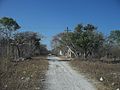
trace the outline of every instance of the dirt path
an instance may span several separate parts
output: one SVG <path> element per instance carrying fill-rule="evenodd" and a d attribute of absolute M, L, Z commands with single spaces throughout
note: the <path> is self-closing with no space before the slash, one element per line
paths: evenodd
<path fill-rule="evenodd" d="M 46 85 L 46 90 L 96 90 L 94 86 L 89 82 L 81 75 L 76 72 L 77 71 L 72 70 L 72 69 L 67 62 L 63 61 L 59 61 L 58 59 L 60 58 L 54 57 L 49 57 L 50 61 L 49 59 L 49 69 L 46 76 L 47 76 L 46 79 L 45 83 Z"/>

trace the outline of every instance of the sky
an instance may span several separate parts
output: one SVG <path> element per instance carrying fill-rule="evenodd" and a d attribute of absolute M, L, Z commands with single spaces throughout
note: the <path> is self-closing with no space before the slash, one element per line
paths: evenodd
<path fill-rule="evenodd" d="M 64 31 L 67 28 L 65 27 L 69 27 L 70 30 L 74 30 L 74 28 L 77 24 L 81 23 L 83 24 L 87 24 L 89 23 L 94 25 L 98 27 L 98 31 L 103 33 L 105 35 L 109 35 L 110 31 L 113 30 L 120 30 L 120 0 L 0 0 L 0 18 L 5 17 L 3 16 L 10 17 L 16 20 L 21 27 L 22 28 L 18 31 L 31 31 L 38 32 L 44 36 L 44 38 L 42 41 L 42 43 L 46 44 L 49 50 L 51 45 L 50 43 L 52 39 L 53 36 L 59 33 Z"/>

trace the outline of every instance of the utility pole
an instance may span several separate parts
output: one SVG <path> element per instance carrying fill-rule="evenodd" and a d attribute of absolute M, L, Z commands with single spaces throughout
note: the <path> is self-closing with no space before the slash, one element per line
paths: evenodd
<path fill-rule="evenodd" d="M 70 32 L 68 31 L 72 31 L 68 29 L 70 28 L 67 27 L 65 31 L 64 29 L 65 33 L 67 33 L 67 38 L 69 38 L 69 35 L 68 37 L 69 34 L 68 33 Z"/>
<path fill-rule="evenodd" d="M 74 47 L 74 45 L 71 40 L 68 33 L 70 33 L 68 32 L 72 30 L 69 30 L 68 26 L 66 30 L 65 30 L 67 38 L 67 42 L 68 40 L 70 44 L 71 46 L 68 46 L 70 45 L 66 44 L 69 51 L 67 52 L 71 51 L 69 52 L 72 53 L 76 56 L 75 57 L 77 56 L 75 52 L 71 49 L 71 47 L 72 46 L 73 49 Z M 71 55 L 70 54 L 70 56 L 71 56 Z"/>
<path fill-rule="evenodd" d="M 69 33 L 68 32 L 72 30 L 69 30 L 68 26 L 65 31 L 65 32 Z"/>
<path fill-rule="evenodd" d="M 67 38 L 68 41 L 69 39 L 69 33 L 68 35 L 69 31 L 72 31 L 70 30 L 69 29 L 67 26 L 66 30 L 64 30 L 66 34 Z"/>

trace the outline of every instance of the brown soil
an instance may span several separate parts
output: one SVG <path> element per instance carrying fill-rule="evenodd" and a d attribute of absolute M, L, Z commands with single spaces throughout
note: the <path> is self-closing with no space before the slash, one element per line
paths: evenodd
<path fill-rule="evenodd" d="M 9 64 L 6 64 L 7 68 L 7 70 L 6 70 L 1 67 L 2 69 L 0 73 L 0 90 L 42 90 L 44 89 L 44 85 L 43 83 L 45 80 L 45 75 L 48 68 L 48 62 L 45 57 L 35 57 L 30 60 L 27 60 L 19 62 L 9 62 Z M 2 63 L 1 64 L 2 66 Z"/>
<path fill-rule="evenodd" d="M 117 90 L 115 89 L 120 88 L 120 63 L 116 64 L 111 64 L 103 63 L 98 61 L 94 62 L 86 61 L 82 60 L 84 61 L 78 60 L 73 60 L 70 62 L 71 66 L 72 66 L 80 72 L 82 72 L 84 75 L 85 73 L 88 78 L 91 78 L 97 81 L 98 83 L 97 82 L 98 88 L 98 90 Z M 103 79 L 103 81 L 100 81 L 101 76 Z"/>

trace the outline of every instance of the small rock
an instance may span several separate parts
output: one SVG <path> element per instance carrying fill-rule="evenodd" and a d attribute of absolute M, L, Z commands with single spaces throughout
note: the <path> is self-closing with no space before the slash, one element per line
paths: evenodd
<path fill-rule="evenodd" d="M 9 86 L 5 85 L 4 87 L 7 88 Z"/>
<path fill-rule="evenodd" d="M 113 81 L 112 85 L 116 84 L 114 83 Z"/>
<path fill-rule="evenodd" d="M 103 77 L 102 78 L 101 76 L 100 81 L 103 81 Z"/>
<path fill-rule="evenodd" d="M 116 90 L 120 90 L 118 87 Z"/>
<path fill-rule="evenodd" d="M 25 77 L 21 77 L 22 81 L 24 78 Z"/>
<path fill-rule="evenodd" d="M 33 75 L 29 76 L 32 77 L 33 77 Z"/>
<path fill-rule="evenodd" d="M 39 90 L 40 90 L 40 87 L 37 87 L 34 89 Z"/>
<path fill-rule="evenodd" d="M 23 71 L 23 74 L 26 74 L 26 71 Z"/>
<path fill-rule="evenodd" d="M 26 81 L 30 80 L 30 77 L 28 77 L 25 79 Z"/>
<path fill-rule="evenodd" d="M 26 59 L 22 57 L 17 58 L 20 60 L 18 61 L 24 61 Z"/>

